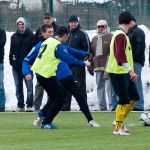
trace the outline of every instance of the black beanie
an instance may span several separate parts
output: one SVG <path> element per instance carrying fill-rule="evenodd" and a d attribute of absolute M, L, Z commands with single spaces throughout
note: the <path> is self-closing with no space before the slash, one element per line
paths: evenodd
<path fill-rule="evenodd" d="M 72 21 L 78 22 L 78 17 L 74 15 L 73 15 L 69 17 L 69 22 L 74 22 Z"/>
<path fill-rule="evenodd" d="M 126 11 L 125 11 L 121 13 L 120 12 L 119 19 L 119 24 L 128 24 L 131 23 L 129 22 L 133 20 L 133 16 L 131 15 L 132 14 Z"/>

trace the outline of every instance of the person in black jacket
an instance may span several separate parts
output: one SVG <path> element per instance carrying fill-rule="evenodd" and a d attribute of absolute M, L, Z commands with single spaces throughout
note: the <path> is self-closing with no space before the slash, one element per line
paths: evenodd
<path fill-rule="evenodd" d="M 4 78 L 4 63 L 3 65 L 4 61 L 4 46 L 6 42 L 6 34 L 4 30 L 0 29 L 0 112 L 4 112 L 5 110 L 5 103 L 6 99 L 5 95 L 4 82 L 3 84 Z"/>
<path fill-rule="evenodd" d="M 27 100 L 26 102 L 27 106 L 26 111 L 32 111 L 33 99 L 33 84 L 32 80 L 25 80 L 22 73 L 22 62 L 23 60 L 27 55 L 33 46 L 32 43 L 34 35 L 32 31 L 30 29 L 26 28 L 26 22 L 24 18 L 21 17 L 17 19 L 16 23 L 17 27 L 17 31 L 11 36 L 11 41 L 9 58 L 10 64 L 12 67 L 12 71 L 16 89 L 16 96 L 18 101 L 17 106 L 17 110 L 15 111 L 22 111 L 26 110 L 24 108 L 25 104 L 24 103 L 23 84 L 23 80 L 24 78 L 25 82 L 27 90 Z"/>
<path fill-rule="evenodd" d="M 52 25 L 54 30 L 54 34 L 55 33 L 58 26 L 57 25 L 54 21 L 54 19 L 52 15 L 48 12 L 47 11 L 44 15 L 43 19 L 43 23 L 46 24 Z M 40 31 L 40 26 L 36 31 L 35 35 L 34 36 L 33 43 L 34 47 L 40 40 L 41 42 L 41 39 L 42 35 Z"/>
<path fill-rule="evenodd" d="M 66 43 L 68 46 L 76 49 L 83 50 L 86 52 L 90 52 L 90 42 L 89 38 L 87 34 L 81 27 L 79 23 L 78 17 L 74 15 L 71 15 L 69 19 L 69 27 L 71 31 L 70 32 L 68 39 Z M 85 102 L 87 102 L 86 84 L 86 73 L 85 68 L 81 69 L 80 69 L 76 67 L 71 67 L 71 69 L 73 73 L 74 79 L 77 83 L 81 90 L 82 94 L 84 97 Z M 69 111 L 71 106 L 71 96 L 68 92 L 68 95 L 64 105 L 61 110 L 64 111 Z"/>
<path fill-rule="evenodd" d="M 34 106 L 34 110 L 37 111 L 40 109 L 41 104 L 44 92 L 44 90 L 42 86 L 40 85 L 38 81 L 37 82 L 35 86 L 35 93 Z M 57 27 L 58 27 L 54 21 L 53 15 L 52 17 L 49 12 L 46 12 L 44 15 L 43 20 L 44 24 L 47 24 L 52 25 L 54 31 L 54 35 L 55 34 Z M 34 37 L 33 44 L 34 45 L 35 45 L 43 38 L 41 33 L 40 31 L 40 27 L 39 27 L 36 32 Z"/>
<path fill-rule="evenodd" d="M 140 97 L 140 99 L 135 106 L 133 110 L 136 111 L 143 111 L 144 109 L 144 101 L 143 90 L 141 77 L 142 69 L 143 65 L 144 67 L 145 57 L 145 36 L 144 31 L 137 26 L 135 18 L 133 16 L 132 27 L 128 32 L 129 39 L 132 47 L 133 56 L 134 68 L 135 73 L 138 75 L 138 78 L 136 82 L 137 89 Z"/>

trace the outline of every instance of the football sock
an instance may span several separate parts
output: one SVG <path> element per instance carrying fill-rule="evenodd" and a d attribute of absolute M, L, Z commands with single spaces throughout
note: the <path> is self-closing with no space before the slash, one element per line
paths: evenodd
<path fill-rule="evenodd" d="M 127 117 L 127 115 L 128 115 L 131 110 L 132 112 L 133 107 L 135 106 L 136 102 L 137 101 L 133 100 L 129 102 L 131 103 L 129 104 L 127 104 L 126 108 L 125 117 Z"/>
<path fill-rule="evenodd" d="M 123 120 L 124 120 L 126 108 L 126 104 L 124 105 L 122 105 L 118 104 L 116 110 L 116 123 L 115 130 L 116 130 L 122 127 Z"/>

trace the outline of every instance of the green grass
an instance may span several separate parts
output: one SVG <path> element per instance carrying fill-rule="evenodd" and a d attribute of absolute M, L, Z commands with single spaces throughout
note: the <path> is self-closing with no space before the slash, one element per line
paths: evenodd
<path fill-rule="evenodd" d="M 149 150 L 150 148 L 150 127 L 144 127 L 139 124 L 139 117 L 140 113 L 131 113 L 125 122 L 127 126 L 131 132 L 131 136 L 118 136 L 112 135 L 112 122 L 114 119 L 115 114 L 111 112 L 98 112 L 92 113 L 94 118 L 102 126 L 99 128 L 92 128 L 88 126 L 86 120 L 82 114 L 83 113 L 72 113 L 74 112 L 68 113 L 62 112 L 55 118 L 54 122 L 58 127 L 58 129 L 41 129 L 38 127 L 33 127 L 32 124 L 33 120 L 37 117 L 35 113 L 0 113 L 0 150 Z"/>

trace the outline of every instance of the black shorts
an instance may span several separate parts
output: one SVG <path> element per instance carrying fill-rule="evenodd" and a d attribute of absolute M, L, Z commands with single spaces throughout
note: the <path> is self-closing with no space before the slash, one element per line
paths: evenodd
<path fill-rule="evenodd" d="M 118 104 L 129 104 L 131 100 L 137 100 L 135 101 L 139 100 L 139 96 L 135 82 L 130 79 L 130 75 L 128 74 L 116 74 L 110 73 L 110 79 L 113 86 L 116 97 L 117 101 L 118 99 Z"/>

